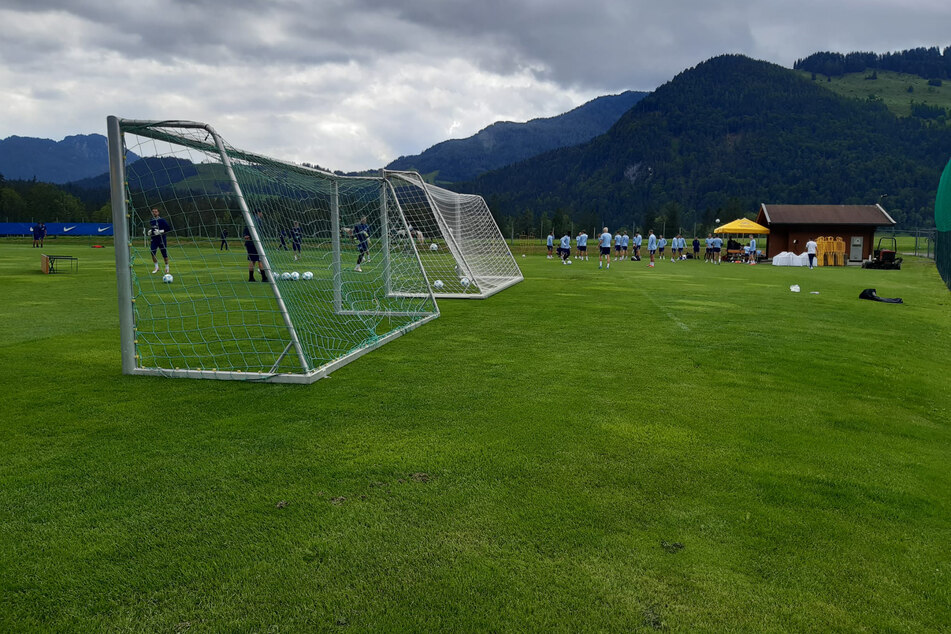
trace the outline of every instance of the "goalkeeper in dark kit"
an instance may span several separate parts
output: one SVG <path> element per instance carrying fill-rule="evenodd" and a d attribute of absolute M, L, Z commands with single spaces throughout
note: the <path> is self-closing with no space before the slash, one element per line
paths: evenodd
<path fill-rule="evenodd" d="M 152 216 L 147 233 L 150 238 L 150 251 L 154 266 L 152 273 L 157 273 L 159 269 L 156 253 L 161 250 L 165 265 L 164 272 L 169 274 L 169 260 L 167 250 L 167 233 L 171 231 L 171 226 L 165 219 L 160 216 L 160 212 L 156 207 L 151 210 Z"/>

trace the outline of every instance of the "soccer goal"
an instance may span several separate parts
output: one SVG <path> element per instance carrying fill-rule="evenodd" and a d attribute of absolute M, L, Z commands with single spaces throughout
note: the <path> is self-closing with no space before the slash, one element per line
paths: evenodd
<path fill-rule="evenodd" d="M 439 297 L 458 298 L 486 298 L 522 280 L 523 276 L 484 200 L 478 195 L 460 194 L 426 183 L 417 172 L 384 171 L 384 178 L 391 184 L 393 193 L 409 225 L 408 236 L 416 245 L 434 293 Z"/>
<path fill-rule="evenodd" d="M 139 121 L 108 117 L 112 205 L 115 236 L 123 373 L 162 376 L 309 383 L 437 316 L 439 312 L 406 219 L 387 180 L 381 177 L 345 177 L 239 150 L 228 145 L 209 124 L 183 121 Z"/>

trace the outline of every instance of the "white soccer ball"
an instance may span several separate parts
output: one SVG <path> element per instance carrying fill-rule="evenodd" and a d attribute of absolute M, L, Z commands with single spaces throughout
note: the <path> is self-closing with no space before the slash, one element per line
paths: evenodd
<path fill-rule="evenodd" d="M 439 247 L 438 246 L 436 243 L 432 243 L 429 248 L 430 248 L 431 251 L 437 251 Z"/>
<path fill-rule="evenodd" d="M 570 260 L 566 260 L 566 264 L 571 265 L 572 263 L 572 261 Z"/>
<path fill-rule="evenodd" d="M 290 274 L 291 280 L 296 281 L 300 280 L 300 274 L 296 271 L 295 271 Z"/>
<path fill-rule="evenodd" d="M 525 258 L 526 256 L 527 255 L 523 253 L 521 256 L 521 257 Z"/>
<path fill-rule="evenodd" d="M 313 273 L 309 271 L 307 271 L 302 274 L 302 279 L 307 280 L 311 280 L 313 277 Z"/>
<path fill-rule="evenodd" d="M 463 288 L 466 288 L 470 285 L 470 281 L 467 277 L 463 277 L 460 279 L 460 283 Z"/>
<path fill-rule="evenodd" d="M 173 282 L 174 277 L 170 274 L 165 274 L 162 279 L 163 282 L 167 284 Z"/>
<path fill-rule="evenodd" d="M 291 279 L 291 273 L 287 272 L 283 272 L 280 276 L 282 280 L 287 281 Z"/>
<path fill-rule="evenodd" d="M 437 289 L 441 289 L 444 287 L 444 283 L 440 280 L 436 279 L 438 280 L 434 280 L 433 287 Z"/>

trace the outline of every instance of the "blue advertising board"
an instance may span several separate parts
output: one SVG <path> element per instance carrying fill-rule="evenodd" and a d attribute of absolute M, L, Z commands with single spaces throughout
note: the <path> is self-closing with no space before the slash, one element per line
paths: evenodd
<path fill-rule="evenodd" d="M 48 222 L 46 225 L 47 237 L 56 236 L 113 236 L 113 223 L 76 223 Z M 0 236 L 32 236 L 36 223 L 16 222 L 0 223 Z"/>

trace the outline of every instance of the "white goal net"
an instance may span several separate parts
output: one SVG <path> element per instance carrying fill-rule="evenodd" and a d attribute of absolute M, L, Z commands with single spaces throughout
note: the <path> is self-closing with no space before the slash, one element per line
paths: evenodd
<path fill-rule="evenodd" d="M 522 280 L 523 276 L 484 200 L 478 195 L 460 194 L 424 182 L 417 172 L 384 171 L 384 176 L 389 182 L 409 226 L 409 237 L 415 242 L 434 293 L 439 297 L 460 298 L 486 298 Z"/>
<path fill-rule="evenodd" d="M 344 177 L 231 148 L 208 124 L 180 121 L 134 121 L 109 117 L 110 160 L 123 363 L 125 373 L 186 377 L 299 382 L 310 382 L 439 315 L 410 227 L 391 185 L 382 177 Z"/>

